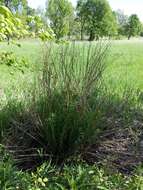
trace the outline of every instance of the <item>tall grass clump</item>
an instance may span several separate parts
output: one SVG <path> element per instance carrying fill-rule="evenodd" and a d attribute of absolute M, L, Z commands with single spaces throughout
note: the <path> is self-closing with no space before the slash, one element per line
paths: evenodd
<path fill-rule="evenodd" d="M 40 71 L 35 84 L 35 89 L 32 95 L 31 103 L 26 110 L 26 113 L 20 115 L 18 119 L 12 121 L 11 128 L 10 138 L 12 142 L 17 147 L 16 159 L 19 163 L 21 160 L 25 163 L 26 161 L 33 160 L 35 156 L 37 164 L 37 157 L 44 159 L 50 156 L 53 160 L 60 162 L 84 148 L 91 140 L 94 137 L 96 129 L 96 111 L 95 106 L 92 106 L 91 101 L 98 90 L 101 89 L 102 79 L 102 75 L 106 66 L 106 58 L 109 45 L 102 42 L 95 44 L 88 43 L 86 44 L 75 43 L 65 44 L 44 44 L 42 62 L 41 68 L 43 69 Z M 36 153 L 35 150 L 39 149 Z"/>
<path fill-rule="evenodd" d="M 90 100 L 95 92 L 101 87 L 101 83 L 102 75 L 104 71 L 106 64 L 105 58 L 107 54 L 108 44 L 107 44 L 101 42 L 95 45 L 89 44 L 84 45 L 75 43 L 63 45 L 47 44 L 45 45 L 44 50 L 43 60 L 42 62 L 43 66 L 42 75 L 39 80 L 40 82 L 38 87 L 39 93 L 37 90 L 36 94 L 38 94 L 38 102 L 36 108 L 38 116 L 39 122 L 38 130 L 40 139 L 39 139 L 54 156 L 63 157 L 74 152 L 82 145 L 86 145 L 94 134 L 96 127 L 95 114 L 96 116 L 96 110 L 93 110 L 90 104 Z"/>

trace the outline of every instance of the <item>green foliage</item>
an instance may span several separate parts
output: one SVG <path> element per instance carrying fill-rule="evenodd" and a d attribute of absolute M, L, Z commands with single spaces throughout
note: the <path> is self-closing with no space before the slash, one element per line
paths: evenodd
<path fill-rule="evenodd" d="M 119 9 L 120 10 L 115 11 L 114 13 L 116 16 L 118 25 L 121 26 L 122 26 L 126 25 L 128 20 L 128 16 L 124 14 L 124 12 L 123 11 Z"/>
<path fill-rule="evenodd" d="M 31 16 L 27 16 L 26 20 L 28 27 L 29 25 L 29 29 L 32 33 L 33 32 L 37 33 L 39 29 L 39 28 L 43 27 L 43 23 L 40 17 L 38 16 L 33 16 L 29 15 Z"/>
<path fill-rule="evenodd" d="M 11 66 L 16 69 L 21 70 L 19 71 L 24 72 L 24 68 L 26 67 L 27 68 L 29 67 L 29 63 L 28 62 L 24 57 L 20 58 L 19 58 L 12 52 L 1 52 L 0 55 L 0 64 L 5 64 L 3 65 Z"/>
<path fill-rule="evenodd" d="M 87 1 L 78 0 L 77 5 L 76 11 L 77 13 L 77 22 L 79 23 L 80 27 L 80 36 L 81 40 L 83 40 L 83 36 L 85 32 L 86 20 L 85 15 L 86 9 L 85 2 Z"/>
<path fill-rule="evenodd" d="M 36 15 L 34 16 L 28 16 L 26 19 L 27 25 L 29 26 L 29 30 L 31 34 L 34 34 L 34 37 L 39 37 L 42 41 L 53 40 L 55 39 L 55 37 L 54 33 L 52 29 L 46 25 L 44 23 L 41 17 Z"/>
<path fill-rule="evenodd" d="M 34 37 L 38 37 L 43 41 L 50 40 L 54 40 L 54 34 L 52 30 L 52 29 L 45 25 L 40 16 L 35 15 L 33 16 L 28 16 L 26 19 L 26 24 L 21 20 L 14 15 L 7 7 L 1 6 L 0 7 L 0 39 L 1 41 L 6 40 L 8 40 L 9 43 L 10 38 L 18 38 L 24 37 L 29 35 L 34 34 Z"/>
<path fill-rule="evenodd" d="M 2 5 L 8 8 L 12 11 L 15 12 L 19 12 L 19 6 L 21 9 L 21 11 L 23 11 L 24 7 L 25 9 L 28 3 L 27 0 L 0 0 L 0 5 Z"/>
<path fill-rule="evenodd" d="M 9 156 L 6 152 L 4 147 L 0 144 L 0 159 L 1 157 L 0 162 L 0 188 L 3 190 L 12 188 L 10 187 L 16 185 L 16 180 L 15 182 L 16 177 L 16 175 L 15 177 L 16 172 L 12 170 L 14 169 L 12 166 L 11 160 Z"/>
<path fill-rule="evenodd" d="M 64 36 L 65 36 L 69 33 L 70 25 L 71 18 L 73 17 L 73 9 L 72 4 L 68 1 L 70 0 L 48 0 L 47 3 L 47 15 L 49 18 L 51 22 L 51 27 L 56 35 L 56 38 L 59 39 Z"/>
<path fill-rule="evenodd" d="M 27 34 L 27 32 L 24 27 L 21 21 L 19 20 L 21 19 L 16 18 L 9 9 L 3 6 L 0 6 L 0 40 L 2 41 L 6 39 L 9 40 L 11 36 L 12 37 L 14 38 L 14 37 L 18 38 L 22 37 L 22 36 Z"/>
<path fill-rule="evenodd" d="M 120 36 L 125 36 L 126 34 L 125 27 L 127 24 L 128 20 L 128 16 L 124 14 L 125 13 L 121 10 L 118 10 L 114 12 L 115 15 L 117 20 L 118 28 L 118 34 L 117 38 L 119 39 L 122 37 Z"/>
<path fill-rule="evenodd" d="M 16 119 L 17 121 L 24 112 L 26 106 L 28 102 L 27 103 L 23 101 L 19 98 L 20 96 L 15 96 L 15 94 L 13 98 L 13 94 L 9 91 L 7 91 L 5 95 L 6 98 L 7 96 L 6 101 L 4 98 L 3 103 L 2 105 L 2 103 L 0 104 L 1 108 L 0 115 L 1 122 L 0 123 L 0 143 L 5 142 L 3 141 L 7 139 L 5 139 L 7 135 L 7 133 L 10 128 L 10 124 L 14 118 L 15 121 Z M 19 99 L 21 100 L 19 102 L 18 98 Z M 15 92 L 17 92 L 16 90 Z"/>
<path fill-rule="evenodd" d="M 141 30 L 141 23 L 137 15 L 133 14 L 135 15 L 131 15 L 128 20 L 128 22 L 126 26 L 126 33 L 128 37 L 129 40 L 131 38 L 131 36 L 135 36 L 140 34 Z"/>
<path fill-rule="evenodd" d="M 106 0 L 86 0 L 84 1 L 79 1 L 77 5 L 78 16 L 79 16 L 81 23 L 81 31 L 82 31 L 86 29 L 87 33 L 88 35 L 89 33 L 89 40 L 94 40 L 94 38 L 98 39 L 99 37 L 106 36 L 111 36 L 114 34 L 116 34 L 117 29 L 116 20 L 108 3 Z"/>
<path fill-rule="evenodd" d="M 82 162 L 78 164 L 67 166 L 69 165 L 64 165 L 62 168 L 54 166 L 49 162 L 44 163 L 44 164 L 37 168 L 36 172 L 28 172 L 30 173 L 18 171 L 13 165 L 11 160 L 4 161 L 0 161 L 0 186 L 1 190 L 13 190 L 17 189 L 24 190 L 68 190 L 66 189 L 75 190 L 96 190 L 94 189 L 101 190 L 109 190 L 114 189 L 123 190 L 136 190 L 134 189 L 142 190 L 143 184 L 143 178 L 142 176 L 143 172 L 143 168 L 141 167 L 136 171 L 135 171 L 133 176 L 128 176 L 118 173 L 111 173 L 107 171 L 107 170 L 103 168 L 99 168 L 95 166 L 90 166 Z"/>
<path fill-rule="evenodd" d="M 143 24 L 141 22 L 141 29 L 140 36 L 143 36 Z"/>

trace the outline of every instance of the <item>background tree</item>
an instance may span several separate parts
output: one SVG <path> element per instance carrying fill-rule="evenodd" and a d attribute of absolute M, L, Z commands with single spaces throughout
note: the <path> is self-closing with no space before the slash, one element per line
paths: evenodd
<path fill-rule="evenodd" d="M 104 36 L 108 36 L 109 38 L 113 36 L 118 35 L 118 27 L 116 17 L 114 14 L 115 13 L 109 10 L 111 9 L 109 9 L 104 17 L 102 21 L 101 27 L 101 31 L 99 32 L 99 36 L 103 37 Z"/>
<path fill-rule="evenodd" d="M 141 23 L 137 15 L 135 14 L 134 14 L 130 16 L 128 20 L 128 22 L 126 26 L 126 33 L 128 37 L 129 40 L 132 36 L 134 36 L 139 35 L 141 31 Z"/>
<path fill-rule="evenodd" d="M 28 3 L 27 0 L 0 0 L 0 4 L 6 6 L 8 8 L 13 12 L 17 12 L 22 13 L 26 7 L 27 5 L 28 7 Z"/>
<path fill-rule="evenodd" d="M 30 7 L 27 5 L 25 8 L 25 12 L 26 16 L 31 15 L 29 16 L 34 16 L 36 14 L 36 10 L 35 9 Z"/>
<path fill-rule="evenodd" d="M 116 16 L 117 20 L 117 23 L 122 26 L 126 24 L 128 20 L 128 16 L 124 14 L 124 12 L 122 10 L 118 9 L 118 10 L 114 12 Z"/>
<path fill-rule="evenodd" d="M 110 7 L 109 3 L 105 0 L 86 0 L 82 1 L 78 1 L 78 7 L 77 5 L 78 15 L 80 16 L 82 24 L 82 30 L 86 28 L 87 33 L 89 36 L 89 40 L 91 41 L 95 39 L 96 36 L 96 40 L 97 39 L 102 36 L 114 35 L 112 34 L 117 30 L 116 25 L 116 20 L 114 15 Z"/>
<path fill-rule="evenodd" d="M 115 16 L 116 16 L 118 28 L 118 35 L 126 36 L 124 35 L 126 35 L 126 31 L 125 31 L 128 20 L 128 16 L 124 14 L 125 13 L 121 10 L 119 9 L 116 11 L 114 11 Z"/>
<path fill-rule="evenodd" d="M 69 27 L 71 19 L 72 15 L 73 17 L 74 10 L 72 4 L 67 0 L 48 0 L 47 3 L 47 7 L 46 14 L 50 20 L 50 23 L 51 27 L 56 35 L 57 39 L 59 39 L 64 36 L 68 34 L 69 32 L 70 27 Z"/>
<path fill-rule="evenodd" d="M 140 36 L 143 37 L 143 23 L 141 23 L 141 29 Z"/>
<path fill-rule="evenodd" d="M 84 32 L 85 34 L 86 23 L 87 19 L 86 21 L 87 17 L 86 19 L 86 13 L 85 15 L 86 11 L 86 0 L 79 0 L 77 1 L 76 14 L 76 22 L 80 24 L 78 24 L 80 27 L 80 36 L 81 40 L 83 40 Z"/>

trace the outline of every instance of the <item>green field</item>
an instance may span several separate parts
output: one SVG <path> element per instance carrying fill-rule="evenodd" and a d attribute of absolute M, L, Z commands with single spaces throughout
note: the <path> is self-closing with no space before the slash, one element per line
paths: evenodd
<path fill-rule="evenodd" d="M 139 88 L 141 91 L 143 88 L 143 82 L 142 80 L 143 74 L 142 70 L 143 66 L 143 55 L 142 53 L 143 49 L 143 45 L 142 41 L 120 41 L 116 42 L 115 40 L 112 45 L 109 60 L 109 65 L 110 65 L 107 69 L 107 74 L 111 82 L 112 82 L 120 88 L 120 86 L 125 85 L 125 83 L 130 86 L 134 88 Z"/>
<path fill-rule="evenodd" d="M 67 84 L 59 91 L 59 86 L 55 83 L 51 83 L 53 89 L 47 91 L 48 83 L 44 83 L 43 87 L 36 90 L 35 80 L 44 67 L 41 67 L 44 47 L 41 42 L 34 40 L 26 40 L 20 41 L 21 47 L 15 45 L 3 43 L 0 44 L 0 53 L 6 51 L 13 51 L 18 59 L 24 58 L 28 63 L 29 67 L 24 67 L 24 70 L 19 70 L 15 67 L 2 64 L 0 66 L 0 133 L 1 137 L 0 142 L 0 177 L 2 190 L 16 189 L 23 190 L 122 190 L 143 190 L 143 180 L 142 176 L 143 172 L 142 163 L 143 152 L 141 148 L 143 124 L 142 123 L 143 113 L 142 109 L 143 105 L 143 44 L 142 40 L 122 41 L 112 41 L 106 59 L 106 69 L 104 70 L 102 82 L 97 91 L 93 93 L 91 97 L 87 98 L 87 102 L 79 104 L 83 97 L 78 91 L 74 92 L 68 87 L 72 87 L 72 81 L 67 79 L 70 72 L 64 75 L 63 81 L 57 82 Z M 55 65 L 66 58 L 55 54 L 54 61 Z M 86 47 L 89 42 L 83 42 L 82 45 Z M 26 172 L 27 168 L 33 171 Z M 49 74 L 49 70 L 46 70 L 46 74 Z M 48 82 L 42 78 L 43 82 Z M 63 75 L 58 74 L 59 78 Z M 19 95 L 24 97 L 22 100 Z M 47 58 L 47 64 L 50 59 Z M 56 72 L 59 71 L 56 66 Z M 51 80 L 55 77 L 51 76 Z M 35 87 L 35 91 L 31 90 Z M 81 42 L 76 43 L 81 45 Z"/>
<path fill-rule="evenodd" d="M 139 88 L 141 91 L 143 88 L 143 83 L 142 79 L 143 75 L 143 53 L 142 55 L 143 49 L 143 42 L 141 41 L 113 41 L 115 42 L 110 42 L 111 44 L 111 48 L 109 52 L 109 56 L 107 62 L 107 66 L 105 74 L 105 82 L 111 85 L 115 88 L 121 89 L 126 84 L 132 87 L 133 88 Z M 0 47 L 0 51 L 6 51 L 6 50 L 15 52 L 16 55 L 20 57 L 23 56 L 27 58 L 31 65 L 31 66 L 37 64 L 36 65 L 40 64 L 39 62 L 39 58 L 42 54 L 42 44 L 38 41 L 31 40 L 23 41 L 20 42 L 21 46 L 20 48 L 15 45 L 8 45 L 4 43 L 1 43 Z M 33 74 L 27 70 L 26 70 L 24 75 L 18 72 L 17 72 L 12 75 L 11 73 L 11 69 L 6 66 L 0 66 L 0 71 L 1 81 L 0 88 L 8 88 L 12 85 L 16 86 L 21 84 L 22 83 L 28 81 L 29 83 L 30 76 Z M 27 81 L 27 75 L 29 79 Z M 86 47 L 86 43 L 85 41 L 85 45 Z"/>
<path fill-rule="evenodd" d="M 143 190 L 143 24 L 141 20 L 141 10 L 126 4 L 126 9 L 135 8 L 129 11 L 114 10 L 115 5 L 108 0 L 44 0 L 40 2 L 32 0 L 0 0 L 0 7 L 0 190 Z M 123 3 L 117 5 L 122 8 Z M 131 13 L 126 15 L 123 11 Z"/>
<path fill-rule="evenodd" d="M 21 48 L 15 45 L 10 44 L 10 45 L 5 44 L 7 43 L 1 43 L 0 48 L 0 52 L 7 51 L 14 52 L 17 57 L 19 57 L 19 58 L 24 56 L 29 63 L 31 68 L 32 68 L 34 64 L 38 64 L 36 61 L 38 58 L 40 50 L 40 42 L 30 40 L 32 41 L 24 41 L 20 42 L 21 46 Z M 32 72 L 28 71 L 32 69 L 26 69 L 24 74 L 16 70 L 15 72 L 13 68 L 4 65 L 0 65 L 0 73 L 1 79 L 0 88 L 5 90 L 6 89 L 12 88 L 16 88 L 20 87 L 24 83 L 31 81 L 32 73 Z"/>

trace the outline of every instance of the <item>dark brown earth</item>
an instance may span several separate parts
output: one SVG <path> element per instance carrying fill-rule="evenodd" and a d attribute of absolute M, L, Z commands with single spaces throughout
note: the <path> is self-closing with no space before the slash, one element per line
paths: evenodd
<path fill-rule="evenodd" d="M 86 148 L 83 152 L 82 157 L 87 163 L 92 164 L 96 164 L 104 166 L 111 171 L 117 171 L 127 174 L 131 174 L 134 169 L 139 165 L 143 164 L 143 118 L 142 114 L 134 117 L 137 119 L 132 118 L 131 122 L 123 122 L 123 118 L 106 117 L 105 120 L 106 125 L 106 129 L 103 130 L 102 134 L 98 135 L 96 142 Z M 29 149 L 24 148 L 23 143 L 26 136 L 28 132 L 27 130 L 26 134 L 20 135 L 23 139 L 21 144 L 18 143 L 20 139 L 10 139 L 10 143 L 6 143 L 8 150 L 15 155 L 14 157 L 16 162 L 20 167 L 20 169 L 33 169 L 38 163 L 38 165 L 44 160 L 51 158 L 50 155 L 46 154 L 39 160 L 39 154 L 33 144 L 28 146 L 33 148 L 28 150 Z M 15 133 L 13 136 L 11 133 L 11 137 L 14 136 L 15 138 Z M 26 126 L 30 126 L 27 122 Z M 33 123 L 30 120 L 29 123 Z M 17 145 L 17 147 L 12 145 Z"/>
<path fill-rule="evenodd" d="M 99 138 L 97 143 L 90 146 L 86 149 L 84 156 L 84 158 L 88 163 L 93 164 L 97 163 L 100 164 L 104 165 L 110 169 L 117 170 L 124 173 L 131 173 L 135 168 L 143 163 L 143 135 L 142 137 L 143 129 L 143 123 L 142 121 L 134 120 L 130 125 L 132 126 L 124 128 L 120 122 L 120 120 L 116 121 L 113 121 L 111 117 L 108 120 L 108 126 L 112 126 L 113 127 L 108 130 L 104 131 L 104 132 Z"/>

